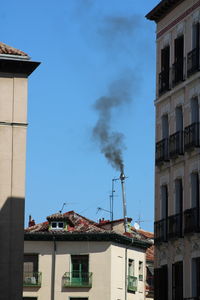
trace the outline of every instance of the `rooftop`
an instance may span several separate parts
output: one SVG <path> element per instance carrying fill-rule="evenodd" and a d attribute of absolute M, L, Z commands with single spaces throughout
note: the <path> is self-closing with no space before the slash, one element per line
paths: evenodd
<path fill-rule="evenodd" d="M 28 55 L 24 52 L 20 50 L 5 44 L 6 43 L 0 42 L 0 56 L 1 54 L 6 55 L 8 55 L 24 57 L 28 58 Z"/>
<path fill-rule="evenodd" d="M 152 20 L 156 22 L 158 22 L 164 17 L 172 10 L 181 3 L 186 0 L 162 0 L 159 4 L 150 11 L 146 16 L 147 19 Z"/>
<path fill-rule="evenodd" d="M 25 229 L 25 240 L 51 240 L 54 238 L 61 241 L 71 240 L 76 241 L 86 240 L 97 241 L 113 241 L 122 244 L 127 244 L 138 247 L 146 248 L 152 245 L 152 235 L 149 237 L 134 231 L 135 230 L 130 229 L 130 232 L 119 233 L 119 232 L 101 227 L 99 224 L 73 211 L 69 211 L 65 213 L 57 213 L 47 217 L 47 221 L 37 224 L 30 217 L 29 222 L 29 227 Z M 67 227 L 59 228 L 54 229 L 50 224 L 55 221 L 67 223 Z M 118 222 L 124 219 L 119 220 L 115 220 Z"/>

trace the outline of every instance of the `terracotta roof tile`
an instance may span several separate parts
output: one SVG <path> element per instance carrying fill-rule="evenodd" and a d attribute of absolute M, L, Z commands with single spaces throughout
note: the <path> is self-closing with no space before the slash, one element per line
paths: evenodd
<path fill-rule="evenodd" d="M 52 215 L 48 217 L 47 218 L 48 221 L 34 225 L 25 229 L 25 232 L 48 232 L 49 228 L 49 225 L 50 221 L 60 218 L 63 220 L 63 219 L 67 219 L 69 223 L 67 232 L 88 232 L 92 233 L 101 232 L 107 232 L 104 229 L 97 227 L 96 223 L 78 214 L 73 211 L 71 211 L 63 214 L 57 213 Z M 55 233 L 66 233 L 66 230 L 61 229 L 57 229 L 52 231 Z"/>
<path fill-rule="evenodd" d="M 149 261 L 154 261 L 154 245 L 153 245 L 147 249 L 146 252 L 146 260 Z"/>
<path fill-rule="evenodd" d="M 0 54 L 15 55 L 20 56 L 24 56 L 28 57 L 28 55 L 24 52 L 22 51 L 7 45 L 1 42 L 0 43 Z"/>

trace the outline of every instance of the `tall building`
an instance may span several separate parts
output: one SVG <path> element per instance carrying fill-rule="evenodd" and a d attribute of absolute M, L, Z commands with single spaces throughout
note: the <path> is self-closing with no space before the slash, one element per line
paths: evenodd
<path fill-rule="evenodd" d="M 118 300 L 146 300 L 146 249 L 153 245 L 152 235 L 145 232 L 140 233 L 129 229 L 129 232 L 124 232 L 124 219 L 116 220 L 112 222 L 100 220 L 100 223 L 96 223 L 72 211 L 65 213 L 57 213 L 47 217 L 47 221 L 36 225 L 31 219 L 29 228 L 25 229 L 24 266 L 24 300 L 41 300 L 45 299 L 56 300 Z M 150 283 L 148 280 L 148 288 Z"/>
<path fill-rule="evenodd" d="M 35 69 L 39 63 L 31 61 L 27 54 L 10 46 L 0 43 L 0 246 L 0 300 L 22 300 L 23 266 L 23 239 L 25 182 L 25 168 L 26 146 L 27 114 L 27 81 L 28 77 Z"/>
<path fill-rule="evenodd" d="M 155 287 L 155 300 L 200 299 L 200 205 L 199 201 L 200 143 L 199 111 L 200 93 L 200 0 L 163 0 L 147 14 L 147 18 L 156 22 L 157 26 L 156 33 L 157 54 L 156 67 L 156 97 L 155 101 L 156 113 L 156 157 L 155 180 Z"/>

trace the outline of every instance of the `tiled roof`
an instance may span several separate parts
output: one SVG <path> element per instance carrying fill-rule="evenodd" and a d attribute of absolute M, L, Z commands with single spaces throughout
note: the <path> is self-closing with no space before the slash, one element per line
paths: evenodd
<path fill-rule="evenodd" d="M 48 232 L 49 226 L 49 221 L 57 219 L 63 220 L 66 219 L 69 221 L 68 225 L 67 232 L 72 232 L 70 233 L 77 232 L 93 233 L 102 232 L 100 233 L 106 232 L 105 230 L 98 227 L 97 227 L 96 223 L 78 214 L 73 211 L 70 211 L 63 214 L 56 213 L 48 217 L 47 218 L 48 221 L 29 227 L 25 229 L 25 232 L 35 233 L 36 232 Z M 54 231 L 55 235 L 57 233 L 66 233 L 66 230 L 62 229 L 57 230 L 51 230 L 51 232 Z"/>
<path fill-rule="evenodd" d="M 173 9 L 178 5 L 184 1 L 186 0 L 162 0 L 158 5 L 149 12 L 146 16 L 147 19 L 152 20 L 156 22 L 157 22 L 163 18 L 165 16 Z"/>
<path fill-rule="evenodd" d="M 14 55 L 18 56 L 27 57 L 29 56 L 24 52 L 22 51 L 7 45 L 1 42 L 0 43 L 0 54 Z"/>
<path fill-rule="evenodd" d="M 152 247 L 147 248 L 146 253 L 146 260 L 149 261 L 154 261 L 154 245 L 150 246 Z"/>
<path fill-rule="evenodd" d="M 145 238 L 150 239 L 154 239 L 154 234 L 152 232 L 146 231 L 142 229 L 137 229 L 134 227 L 132 227 L 132 230 L 140 234 L 141 235 Z"/>

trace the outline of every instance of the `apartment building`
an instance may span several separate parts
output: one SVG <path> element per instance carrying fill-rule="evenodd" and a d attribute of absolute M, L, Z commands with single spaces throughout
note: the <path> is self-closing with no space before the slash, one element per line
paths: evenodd
<path fill-rule="evenodd" d="M 155 185 L 155 300 L 165 300 L 187 300 L 195 300 L 200 299 L 200 210 L 199 198 L 200 146 L 199 114 L 200 92 L 200 20 L 200 0 L 163 0 L 147 14 L 147 18 L 156 22 L 157 27 L 156 32 L 157 53 L 156 68 L 156 98 L 155 102 L 156 112 L 156 152 Z"/>
<path fill-rule="evenodd" d="M 1 227 L 0 241 L 1 245 L 0 250 L 0 299 L 5 300 L 18 300 L 22 298 L 23 268 L 23 247 L 24 225 L 24 209 L 25 187 L 25 168 L 26 146 L 27 116 L 27 91 L 28 77 L 37 67 L 39 63 L 31 61 L 29 56 L 22 51 L 0 42 L 0 229 Z"/>
<path fill-rule="evenodd" d="M 45 299 L 58 300 L 126 300 L 145 300 L 146 253 L 146 249 L 152 245 L 152 240 L 148 238 L 144 238 L 132 231 L 124 233 L 124 219 L 118 220 L 112 227 L 117 227 L 119 234 L 114 230 L 104 229 L 104 222 L 96 223 L 72 211 L 65 213 L 57 213 L 47 217 L 47 221 L 36 225 L 31 219 L 30 226 L 25 230 L 24 263 L 24 300 L 41 300 Z"/>

